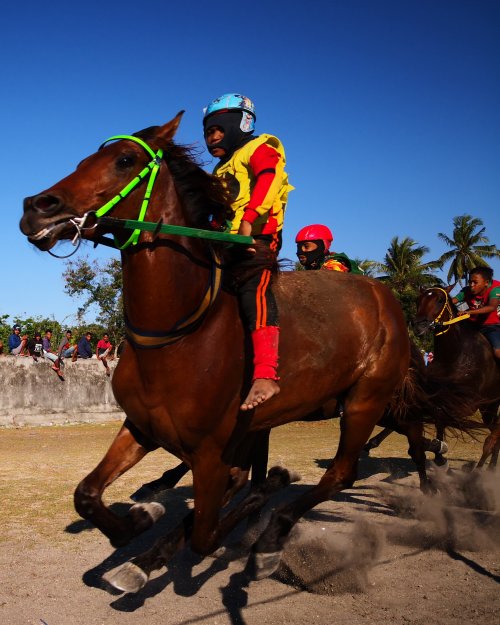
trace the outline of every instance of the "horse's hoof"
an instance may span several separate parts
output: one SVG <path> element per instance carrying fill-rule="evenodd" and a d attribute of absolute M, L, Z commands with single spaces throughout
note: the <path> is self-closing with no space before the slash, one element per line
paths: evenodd
<path fill-rule="evenodd" d="M 130 508 L 129 513 L 133 519 L 136 532 L 140 532 L 145 530 L 152 526 L 156 521 L 164 515 L 166 511 L 164 506 L 157 502 L 151 502 L 147 503 L 135 504 Z"/>
<path fill-rule="evenodd" d="M 103 579 L 114 588 L 129 593 L 135 593 L 142 589 L 148 581 L 148 577 L 145 572 L 132 562 L 128 562 L 102 575 Z"/>
<path fill-rule="evenodd" d="M 444 458 L 443 457 L 444 462 L 438 462 L 435 460 L 431 460 L 430 463 L 429 468 L 431 468 L 436 471 L 444 473 L 448 471 L 449 467 L 448 459 Z"/>
<path fill-rule="evenodd" d="M 448 445 L 443 441 L 439 439 L 432 439 L 430 442 L 429 447 L 429 451 L 439 454 L 446 454 L 448 451 Z"/>
<path fill-rule="evenodd" d="M 447 453 L 449 449 L 448 445 L 443 441 L 439 441 L 441 442 L 441 446 L 439 452 L 442 455 Z"/>
<path fill-rule="evenodd" d="M 281 561 L 282 551 L 269 553 L 261 552 L 254 552 L 251 556 L 252 560 L 253 576 L 254 580 L 261 580 L 266 578 L 273 574 L 278 568 Z"/>
<path fill-rule="evenodd" d="M 298 472 L 289 470 L 289 479 L 290 483 L 295 483 L 301 481 L 302 479 L 301 475 Z"/>
<path fill-rule="evenodd" d="M 275 466 L 268 470 L 267 480 L 278 478 L 280 482 L 279 487 L 283 487 L 287 486 L 292 483 L 300 481 L 302 479 L 300 474 L 295 471 L 286 468 L 281 466 Z"/>
<path fill-rule="evenodd" d="M 245 550 L 243 546 L 238 544 L 228 546 L 222 546 L 217 549 L 209 555 L 209 557 L 220 560 L 224 562 L 231 562 L 242 558 L 248 553 L 248 549 Z"/>

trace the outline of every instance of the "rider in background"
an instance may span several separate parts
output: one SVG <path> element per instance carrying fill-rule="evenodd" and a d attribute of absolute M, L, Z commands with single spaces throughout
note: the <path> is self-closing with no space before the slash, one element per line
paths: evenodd
<path fill-rule="evenodd" d="M 211 155 L 220 159 L 213 173 L 222 179 L 230 195 L 234 218 L 227 228 L 231 233 L 252 236 L 257 245 L 245 250 L 246 259 L 253 257 L 257 268 L 264 260 L 264 265 L 248 279 L 243 278 L 238 287 L 238 296 L 246 325 L 250 328 L 254 357 L 254 370 L 251 390 L 241 406 L 242 411 L 252 409 L 279 393 L 277 368 L 278 363 L 279 321 L 277 305 L 272 290 L 272 269 L 282 243 L 282 228 L 288 193 L 291 189 L 285 170 L 285 151 L 279 139 L 269 134 L 253 136 L 256 117 L 254 103 L 242 94 L 230 93 L 223 95 L 211 102 L 205 110 L 203 121 L 205 142 Z"/>
<path fill-rule="evenodd" d="M 500 282 L 493 279 L 493 270 L 489 267 L 482 266 L 472 269 L 469 273 L 469 284 L 452 299 L 454 303 L 466 302 L 468 306 L 467 312 L 470 316 L 470 321 L 474 323 L 490 343 L 492 345 L 495 357 L 500 361 L 500 318 L 498 312 L 498 308 L 500 305 Z"/>
<path fill-rule="evenodd" d="M 330 230 L 327 226 L 319 224 L 312 224 L 301 229 L 296 236 L 295 241 L 297 245 L 297 256 L 301 265 L 307 270 L 312 270 L 323 269 L 333 271 L 350 272 L 356 274 L 364 274 L 355 261 L 349 258 L 346 254 L 330 252 L 330 247 L 333 241 L 333 236 Z"/>

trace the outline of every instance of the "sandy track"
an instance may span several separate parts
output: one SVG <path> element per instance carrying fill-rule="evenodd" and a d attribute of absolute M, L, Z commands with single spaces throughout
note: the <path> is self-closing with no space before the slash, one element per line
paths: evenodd
<path fill-rule="evenodd" d="M 406 457 L 404 440 L 397 436 L 375 452 L 377 457 L 361 460 L 359 484 L 336 499 L 316 507 L 298 527 L 285 553 L 284 564 L 278 576 L 258 582 L 250 581 L 245 571 L 245 560 L 223 561 L 208 559 L 199 562 L 190 552 L 182 552 L 168 568 L 157 572 L 147 586 L 136 595 L 110 594 L 100 579 L 103 573 L 144 549 L 185 513 L 191 502 L 190 476 L 162 499 L 169 512 L 150 533 L 123 550 L 114 551 L 102 535 L 74 514 L 71 500 L 73 487 L 99 460 L 117 427 L 115 423 L 107 426 L 81 426 L 0 430 L 0 488 L 3 510 L 0 541 L 0 623 L 7 625 L 124 625 L 142 623 L 149 625 L 226 624 L 238 625 L 398 623 L 447 625 L 471 622 L 480 625 L 499 622 L 500 479 L 487 474 L 471 485 L 470 476 L 459 471 L 464 461 L 477 456 L 478 443 L 452 443 L 449 456 L 454 472 L 441 478 L 441 494 L 431 499 L 421 496 L 411 462 Z M 278 498 L 293 497 L 318 478 L 337 443 L 337 424 L 292 424 L 272 432 L 271 459 L 301 471 L 304 479 Z M 108 498 L 123 510 L 129 505 L 128 495 L 144 481 L 157 476 L 175 461 L 162 452 L 155 452 L 130 474 L 111 487 Z"/>

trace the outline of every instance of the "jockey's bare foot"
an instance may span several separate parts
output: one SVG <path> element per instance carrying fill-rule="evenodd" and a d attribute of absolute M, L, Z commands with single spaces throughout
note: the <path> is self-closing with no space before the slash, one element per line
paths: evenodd
<path fill-rule="evenodd" d="M 239 408 L 243 411 L 250 410 L 263 403 L 280 392 L 280 388 L 275 380 L 262 378 L 254 380 L 254 381 L 247 397 Z"/>

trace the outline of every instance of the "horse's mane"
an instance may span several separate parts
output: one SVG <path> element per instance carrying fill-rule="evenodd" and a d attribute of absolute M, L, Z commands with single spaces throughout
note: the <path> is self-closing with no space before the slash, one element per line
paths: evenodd
<path fill-rule="evenodd" d="M 224 229 L 226 220 L 231 220 L 234 216 L 227 191 L 218 178 L 208 173 L 202 169 L 196 158 L 195 148 L 170 142 L 165 152 L 163 158 L 167 165 L 172 176 L 177 191 L 182 201 L 187 214 L 194 227 L 205 229 Z M 134 134 L 147 142 L 152 138 L 156 127 L 150 127 Z"/>

